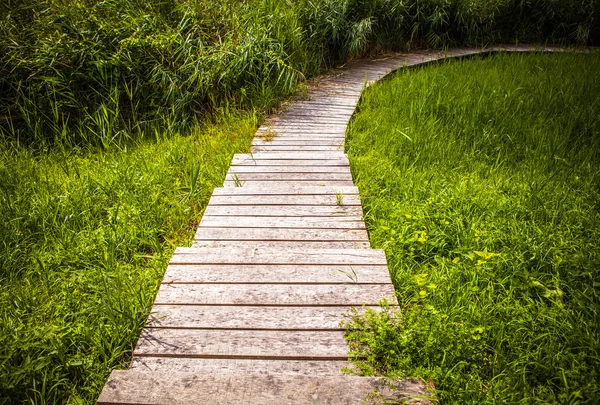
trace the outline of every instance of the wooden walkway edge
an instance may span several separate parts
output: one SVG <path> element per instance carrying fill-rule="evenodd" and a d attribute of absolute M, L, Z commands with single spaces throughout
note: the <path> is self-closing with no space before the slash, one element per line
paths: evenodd
<path fill-rule="evenodd" d="M 342 368 L 350 367 L 343 330 L 339 324 L 352 307 L 377 309 L 378 302 L 385 297 L 392 305 L 397 303 L 384 252 L 370 248 L 358 191 L 353 182 L 344 148 L 346 128 L 366 83 L 371 83 L 399 68 L 451 57 L 461 57 L 500 50 L 515 51 L 556 51 L 561 49 L 529 46 L 510 46 L 481 49 L 450 49 L 444 52 L 418 51 L 375 59 L 355 61 L 318 81 L 305 100 L 292 103 L 279 115 L 269 120 L 257 130 L 251 154 L 235 155 L 222 188 L 215 189 L 191 248 L 178 248 L 170 261 L 147 324 L 136 346 L 130 368 L 112 372 L 98 400 L 101 405 L 116 404 L 160 405 L 173 404 L 359 404 L 393 401 L 415 404 L 430 404 L 426 384 L 414 379 L 391 381 L 342 373 Z"/>

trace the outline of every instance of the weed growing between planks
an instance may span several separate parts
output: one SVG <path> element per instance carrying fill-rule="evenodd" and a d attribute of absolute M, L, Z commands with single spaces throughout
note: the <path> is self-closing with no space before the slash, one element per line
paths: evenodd
<path fill-rule="evenodd" d="M 550 403 L 593 404 L 600 402 L 600 248 L 600 70 L 600 55 L 560 54 L 499 55 L 480 60 L 444 62 L 437 66 L 401 70 L 396 76 L 366 91 L 349 130 L 347 145 L 354 177 L 363 197 L 365 216 L 373 247 L 385 249 L 401 309 L 385 309 L 381 314 L 371 313 L 348 322 L 347 338 L 355 355 L 367 358 L 357 364 L 367 374 L 418 376 L 433 379 L 442 403 Z"/>
<path fill-rule="evenodd" d="M 175 246 L 190 245 L 197 224 L 215 186 L 221 185 L 234 152 L 247 151 L 257 124 L 257 114 L 250 112 L 229 116 L 211 124 L 194 126 L 190 136 L 169 136 L 154 142 L 142 142 L 125 150 L 111 150 L 59 148 L 40 154 L 23 147 L 5 143 L 0 146 L 0 231 L 2 238 L 0 249 L 0 403 L 94 403 L 112 368 L 125 367 L 146 319 L 167 263 Z"/>

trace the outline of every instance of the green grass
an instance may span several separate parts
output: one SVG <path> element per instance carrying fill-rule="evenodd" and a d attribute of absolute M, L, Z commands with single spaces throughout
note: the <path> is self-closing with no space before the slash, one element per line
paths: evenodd
<path fill-rule="evenodd" d="M 111 150 L 58 148 L 42 153 L 33 153 L 26 148 L 5 143 L 0 145 L 0 286 L 0 404 L 30 403 L 35 404 L 94 403 L 112 368 L 126 366 L 140 331 L 144 324 L 167 263 L 175 247 L 190 244 L 197 224 L 215 186 L 221 185 L 233 153 L 248 150 L 257 122 L 256 113 L 244 113 L 230 116 L 218 122 L 195 127 L 189 137 L 172 136 L 152 142 L 142 142 L 125 150 Z"/>
<path fill-rule="evenodd" d="M 355 354 L 367 357 L 359 366 L 367 374 L 405 375 L 433 379 L 442 403 L 596 404 L 600 402 L 600 133 L 600 55 L 554 54 L 499 55 L 483 59 L 456 61 L 415 69 L 405 69 L 366 91 L 349 131 L 347 146 L 353 172 L 363 197 L 365 217 L 374 248 L 385 248 L 400 307 L 352 320 L 347 336 Z"/>

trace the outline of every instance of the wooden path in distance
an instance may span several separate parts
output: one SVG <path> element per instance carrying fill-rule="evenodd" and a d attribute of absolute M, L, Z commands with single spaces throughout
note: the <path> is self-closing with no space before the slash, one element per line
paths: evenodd
<path fill-rule="evenodd" d="M 382 379 L 343 374 L 340 369 L 350 366 L 341 322 L 352 306 L 376 308 L 383 297 L 393 304 L 397 303 L 383 251 L 370 248 L 357 188 L 353 184 L 344 144 L 346 128 L 366 82 L 373 82 L 398 68 L 450 57 L 466 56 L 483 52 L 475 49 L 451 49 L 445 52 L 419 51 L 377 59 L 356 61 L 320 80 L 305 100 L 293 103 L 283 112 L 260 127 L 253 142 L 252 154 L 235 155 L 222 188 L 215 189 L 201 222 L 192 247 L 177 249 L 168 266 L 149 319 L 136 346 L 130 369 L 113 371 L 98 400 L 98 404 L 240 404 L 353 404 L 380 403 L 381 398 L 401 399 L 413 404 L 426 404 L 425 385 L 415 380 L 396 381 L 392 390 Z M 528 45 L 506 50 L 527 51 L 537 49 Z"/>

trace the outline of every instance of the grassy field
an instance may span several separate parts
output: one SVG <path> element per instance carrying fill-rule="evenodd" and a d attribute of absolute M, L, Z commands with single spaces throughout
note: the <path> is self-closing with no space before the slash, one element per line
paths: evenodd
<path fill-rule="evenodd" d="M 552 54 L 502 55 L 482 59 L 449 62 L 423 68 L 405 69 L 366 91 L 349 131 L 347 146 L 354 177 L 361 191 L 372 246 L 385 249 L 401 307 L 353 320 L 347 336 L 356 354 L 368 356 L 360 365 L 364 372 L 414 376 L 433 380 L 443 403 L 600 404 L 600 138 L 600 55 Z"/>
<path fill-rule="evenodd" d="M 63 404 L 94 403 L 112 368 L 125 366 L 147 316 L 167 263 L 175 247 L 190 244 L 197 224 L 214 187 L 221 184 L 234 152 L 248 150 L 258 119 L 256 113 L 243 113 L 224 118 L 219 122 L 198 126 L 188 137 L 174 136 L 130 146 L 127 150 L 104 151 L 56 148 L 43 154 L 35 154 L 26 148 L 3 144 L 0 153 L 0 285 L 0 403 Z"/>

